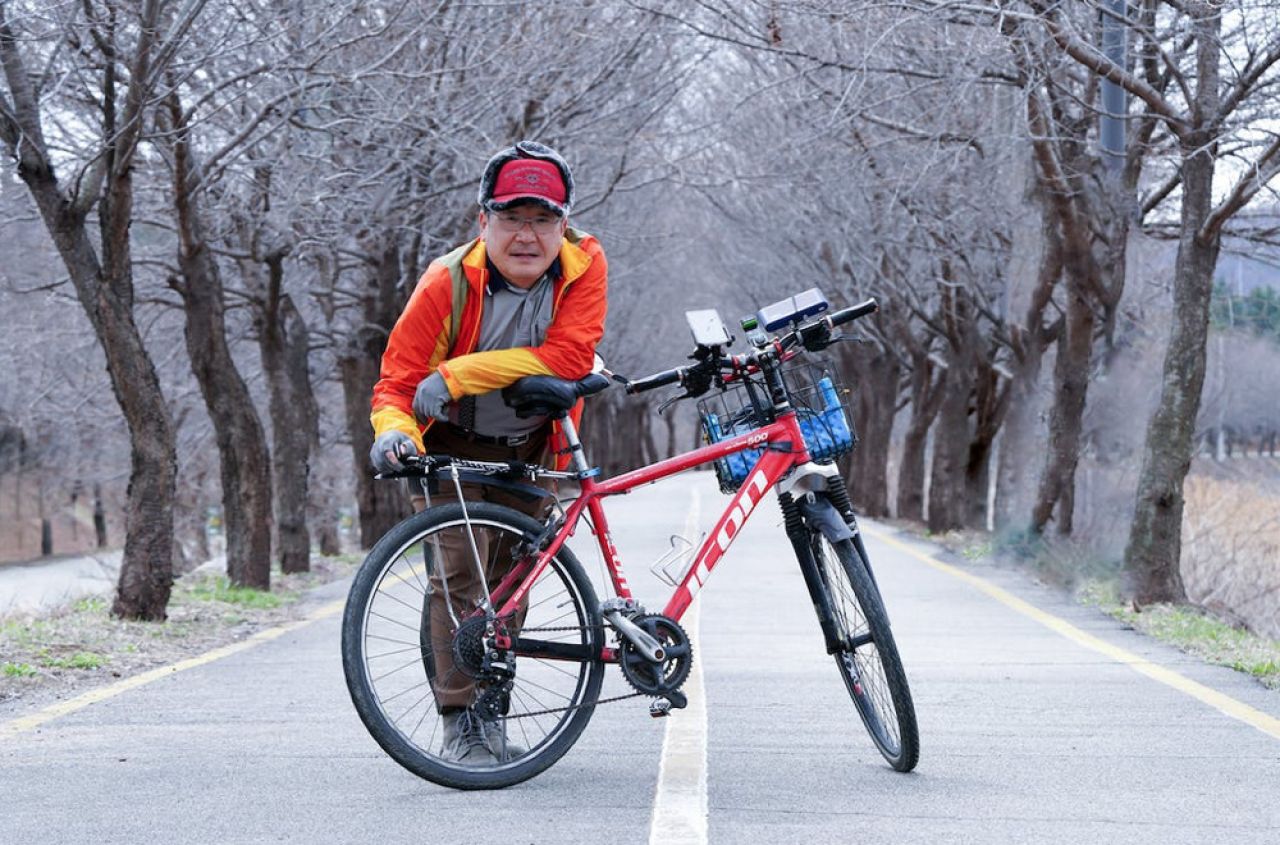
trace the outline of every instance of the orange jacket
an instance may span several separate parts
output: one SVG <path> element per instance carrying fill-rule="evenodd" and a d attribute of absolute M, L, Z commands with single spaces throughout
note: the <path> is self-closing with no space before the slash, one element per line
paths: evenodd
<path fill-rule="evenodd" d="M 555 281 L 551 323 L 540 346 L 476 352 L 488 274 L 484 241 L 475 240 L 430 263 L 390 335 L 381 361 L 381 376 L 373 391 L 371 420 L 375 437 L 393 428 L 407 433 L 422 450 L 422 435 L 432 423 L 421 427 L 413 416 L 412 401 L 419 382 L 438 369 L 454 399 L 502 388 L 527 375 L 551 375 L 567 379 L 579 379 L 591 371 L 595 347 L 603 335 L 607 304 L 607 263 L 602 249 L 594 237 L 569 228 L 560 250 L 561 277 Z M 563 449 L 558 423 L 553 426 L 553 446 Z M 581 419 L 582 401 L 570 413 L 576 427 Z M 567 466 L 567 456 L 562 456 L 556 465 Z M 460 291 L 462 302 L 455 301 L 454 290 Z"/>

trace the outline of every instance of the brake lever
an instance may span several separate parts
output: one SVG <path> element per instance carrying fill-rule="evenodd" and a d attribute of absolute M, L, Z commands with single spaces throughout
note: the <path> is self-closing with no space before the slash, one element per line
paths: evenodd
<path fill-rule="evenodd" d="M 861 343 L 866 342 L 865 338 L 855 335 L 834 335 L 828 334 L 824 337 L 817 338 L 808 342 L 802 342 L 803 347 L 810 352 L 819 352 L 828 348 L 836 343 L 845 342 Z"/>
<path fill-rule="evenodd" d="M 672 405 L 684 399 L 690 398 L 694 398 L 692 394 L 686 392 L 669 398 L 662 402 L 657 409 L 657 414 L 662 415 Z"/>
<path fill-rule="evenodd" d="M 610 379 L 624 386 L 624 388 L 628 387 L 631 383 L 631 379 L 623 375 L 602 368 L 600 372 Z"/>

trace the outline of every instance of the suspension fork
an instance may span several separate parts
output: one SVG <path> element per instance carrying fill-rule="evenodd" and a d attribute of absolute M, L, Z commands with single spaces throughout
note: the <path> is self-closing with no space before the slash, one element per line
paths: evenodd
<path fill-rule="evenodd" d="M 878 598 L 880 593 L 873 569 L 870 564 L 870 559 L 866 551 L 853 508 L 844 482 L 838 475 L 828 479 L 827 490 L 827 497 L 853 532 L 852 541 L 859 555 L 860 561 L 866 571 Z"/>
<path fill-rule="evenodd" d="M 785 530 L 794 550 L 807 588 L 818 619 L 828 654 L 836 654 L 845 648 L 842 636 L 836 629 L 828 590 L 819 571 L 810 542 L 810 532 L 805 524 L 799 507 L 790 493 L 780 493 L 778 498 L 784 518 Z"/>

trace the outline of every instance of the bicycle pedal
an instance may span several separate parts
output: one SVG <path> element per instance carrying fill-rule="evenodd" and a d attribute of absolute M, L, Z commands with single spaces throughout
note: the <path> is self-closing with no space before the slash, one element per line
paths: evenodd
<path fill-rule="evenodd" d="M 654 718 L 661 718 L 669 715 L 672 709 L 684 709 L 687 705 L 687 697 L 679 691 L 671 691 L 664 696 L 656 698 L 650 705 L 650 715 Z"/>

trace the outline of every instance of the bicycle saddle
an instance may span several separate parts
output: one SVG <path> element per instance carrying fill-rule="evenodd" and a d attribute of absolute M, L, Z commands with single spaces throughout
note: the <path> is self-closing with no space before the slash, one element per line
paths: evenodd
<path fill-rule="evenodd" d="M 592 373 L 576 381 L 541 375 L 523 377 L 501 391 L 505 404 L 515 410 L 517 417 L 547 416 L 558 419 L 564 416 L 580 398 L 596 394 L 610 385 L 610 380 L 601 373 Z"/>

